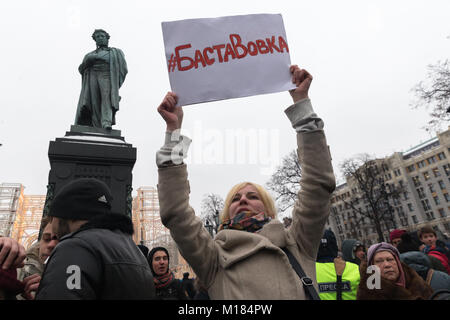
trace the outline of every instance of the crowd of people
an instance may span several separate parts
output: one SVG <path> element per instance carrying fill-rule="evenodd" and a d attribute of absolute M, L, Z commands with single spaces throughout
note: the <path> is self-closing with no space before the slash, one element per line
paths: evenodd
<path fill-rule="evenodd" d="M 395 230 L 390 233 L 390 242 L 377 243 L 366 248 L 363 243 L 355 239 L 344 240 L 340 251 L 334 232 L 326 229 L 320 241 L 315 264 L 317 291 L 320 300 L 409 300 L 450 299 L 450 275 L 446 270 L 450 257 L 449 243 L 439 240 L 435 231 L 429 227 L 423 227 L 417 231 Z M 53 279 L 56 271 L 52 271 L 53 276 L 47 275 L 47 280 L 40 284 L 46 261 L 59 241 L 52 229 L 53 218 L 47 217 L 43 220 L 43 231 L 41 239 L 26 251 L 15 239 L 0 237 L 0 253 L 2 269 L 0 271 L 0 300 L 69 299 L 132 299 L 177 300 L 211 300 L 208 290 L 199 277 L 191 278 L 189 273 L 185 272 L 182 279 L 177 279 L 171 270 L 169 251 L 163 247 L 155 247 L 151 249 L 141 244 L 137 245 L 132 255 L 140 251 L 148 263 L 137 267 L 143 270 L 136 272 L 123 264 L 135 263 L 137 259 L 124 262 L 114 271 L 110 265 L 109 278 L 106 270 L 97 274 L 108 278 L 104 279 L 89 280 L 89 286 L 81 288 L 81 280 L 78 290 L 67 289 L 68 279 Z M 370 266 L 378 266 L 380 278 L 369 281 L 374 272 L 368 272 Z M 111 280 L 114 274 L 124 277 L 118 281 Z M 86 269 L 85 273 L 96 274 L 95 271 Z M 74 257 L 76 261 L 82 259 L 83 255 Z M 139 279 L 135 277 L 138 273 L 145 275 Z M 145 271 L 147 266 L 151 276 Z M 102 281 L 110 281 L 109 286 Z M 126 280 L 132 281 L 126 284 Z"/>
<path fill-rule="evenodd" d="M 361 242 L 355 239 L 344 240 L 342 244 L 342 251 L 338 250 L 336 238 L 331 230 L 326 230 L 318 253 L 317 264 L 317 279 L 321 300 L 383 300 L 450 299 L 450 274 L 445 268 L 450 259 L 450 247 L 448 243 L 438 239 L 436 231 L 432 227 L 425 226 L 416 231 L 407 232 L 406 230 L 396 229 L 390 232 L 390 241 L 377 243 L 367 247 Z"/>
<path fill-rule="evenodd" d="M 302 168 L 301 187 L 290 219 L 279 221 L 272 197 L 261 185 L 245 181 L 233 186 L 226 197 L 217 234 L 213 239 L 189 203 L 190 190 L 187 167 L 184 162 L 191 140 L 180 134 L 184 114 L 182 107 L 178 107 L 176 94 L 169 91 L 157 109 L 166 124 L 165 143 L 155 156 L 158 169 L 158 192 L 161 220 L 169 230 L 181 254 L 195 272 L 195 280 L 186 275 L 178 280 L 170 268 L 169 251 L 163 247 L 148 248 L 132 242 L 133 224 L 126 215 L 112 212 L 111 207 L 112 196 L 109 187 L 104 182 L 91 178 L 76 179 L 62 187 L 52 201 L 40 240 L 26 251 L 15 239 L 0 236 L 0 299 L 102 299 L 221 300 L 225 299 L 246 300 L 338 300 L 429 299 L 437 297 L 442 290 L 450 290 L 449 245 L 437 239 L 436 232 L 430 228 L 421 228 L 418 233 L 396 230 L 391 233 L 390 243 L 382 242 L 366 248 L 363 242 L 353 239 L 344 240 L 340 251 L 334 233 L 324 229 L 330 210 L 330 200 L 335 187 L 335 178 L 332 167 L 330 150 L 323 129 L 324 123 L 314 111 L 308 93 L 313 77 L 305 70 L 293 65 L 290 69 L 295 89 L 289 91 L 294 103 L 284 110 L 296 134 L 298 159 Z"/>

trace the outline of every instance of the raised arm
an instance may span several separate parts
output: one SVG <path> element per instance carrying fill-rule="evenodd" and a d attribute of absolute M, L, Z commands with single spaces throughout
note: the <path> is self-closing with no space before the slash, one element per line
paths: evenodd
<path fill-rule="evenodd" d="M 312 108 L 308 93 L 313 77 L 305 70 L 295 65 L 290 68 L 292 75 L 292 80 L 298 88 L 290 91 L 294 104 L 285 111 L 297 133 L 297 141 L 299 162 L 302 168 L 302 176 L 300 182 L 300 188 L 293 212 L 293 222 L 289 231 L 302 252 L 315 260 L 326 220 L 329 215 L 331 195 L 335 188 L 335 179 L 332 167 L 330 154 L 323 129 L 323 122 L 316 114 Z"/>
<path fill-rule="evenodd" d="M 170 231 L 172 237 L 176 242 L 181 254 L 192 267 L 197 275 L 207 287 L 213 281 L 218 265 L 218 254 L 213 240 L 201 221 L 195 214 L 193 209 L 189 204 L 189 196 L 190 190 L 186 165 L 182 163 L 190 143 L 190 139 L 181 135 L 180 131 L 183 117 L 183 107 L 176 107 L 177 99 L 175 93 L 169 92 L 157 110 L 166 122 L 166 134 L 164 146 L 157 152 L 156 159 L 159 173 L 158 192 L 162 222 Z"/>
<path fill-rule="evenodd" d="M 311 83 L 314 78 L 304 69 L 300 69 L 297 64 L 290 66 L 290 71 L 292 75 L 292 83 L 296 84 L 296 88 L 290 91 L 291 97 L 293 98 L 293 102 L 296 103 L 301 100 L 309 98 L 308 94 Z"/>
<path fill-rule="evenodd" d="M 178 99 L 175 93 L 169 91 L 164 98 L 162 102 L 157 109 L 160 114 L 166 123 L 166 131 L 172 132 L 176 130 L 181 129 L 183 117 L 183 111 L 182 107 L 175 107 Z"/>

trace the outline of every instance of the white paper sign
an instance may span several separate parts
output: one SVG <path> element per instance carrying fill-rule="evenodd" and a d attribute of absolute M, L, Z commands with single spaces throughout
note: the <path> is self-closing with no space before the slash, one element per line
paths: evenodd
<path fill-rule="evenodd" d="M 162 27 L 169 77 L 171 88 L 179 97 L 178 105 L 187 105 L 204 102 L 285 91 L 295 88 L 291 81 L 289 51 L 282 16 L 278 14 L 256 14 L 248 15 L 201 19 L 192 19 L 168 22 L 162 22 Z"/>

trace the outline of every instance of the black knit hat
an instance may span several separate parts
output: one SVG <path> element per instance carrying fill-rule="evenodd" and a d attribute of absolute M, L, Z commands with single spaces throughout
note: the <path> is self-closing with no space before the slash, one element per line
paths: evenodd
<path fill-rule="evenodd" d="M 170 258 L 169 253 L 167 249 L 163 247 L 154 247 L 149 253 L 147 257 L 148 262 L 153 275 L 155 276 L 156 275 L 153 269 L 153 255 L 158 251 L 163 251 L 167 254 L 168 260 L 168 266 L 170 266 Z"/>
<path fill-rule="evenodd" d="M 335 235 L 331 229 L 326 229 L 322 237 L 317 256 L 316 261 L 322 263 L 333 262 L 335 257 L 337 257 L 338 253 L 338 248 L 336 239 Z"/>
<path fill-rule="evenodd" d="M 398 251 L 402 253 L 413 251 L 419 251 L 419 248 L 422 244 L 418 237 L 417 232 L 413 231 L 414 232 L 408 232 L 401 235 L 401 240 L 397 247 Z"/>
<path fill-rule="evenodd" d="M 91 217 L 102 214 L 107 214 L 111 213 L 111 206 L 112 196 L 109 187 L 102 181 L 92 178 L 81 178 L 73 181 L 62 187 L 55 197 L 52 201 L 48 215 L 64 219 L 79 220 L 89 220 Z"/>

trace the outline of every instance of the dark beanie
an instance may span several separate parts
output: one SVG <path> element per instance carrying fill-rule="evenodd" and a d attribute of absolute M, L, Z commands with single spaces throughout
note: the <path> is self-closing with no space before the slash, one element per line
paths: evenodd
<path fill-rule="evenodd" d="M 401 235 L 401 242 L 398 244 L 397 249 L 400 253 L 403 253 L 413 251 L 419 251 L 419 248 L 422 244 L 420 240 L 419 240 L 416 232 L 408 232 Z"/>
<path fill-rule="evenodd" d="M 325 231 L 320 244 L 317 256 L 317 262 L 324 263 L 333 262 L 335 257 L 337 257 L 338 253 L 338 248 L 336 238 L 334 232 L 329 229 L 325 230 Z"/>
<path fill-rule="evenodd" d="M 102 181 L 92 178 L 81 178 L 72 181 L 61 188 L 52 201 L 48 215 L 51 216 L 69 220 L 88 220 L 92 217 L 98 215 L 111 213 L 111 206 L 112 196 L 109 187 Z"/>
<path fill-rule="evenodd" d="M 138 246 L 138 247 L 141 251 L 145 257 L 147 257 L 149 252 L 148 246 L 147 248 L 145 245 L 140 244 L 136 246 Z"/>
<path fill-rule="evenodd" d="M 163 247 L 154 247 L 149 253 L 147 257 L 148 262 L 153 275 L 155 276 L 156 275 L 153 269 L 153 263 L 152 265 L 153 259 L 154 254 L 158 251 L 163 251 L 167 254 L 168 260 L 168 264 L 170 267 L 170 258 L 169 253 L 167 249 Z"/>

